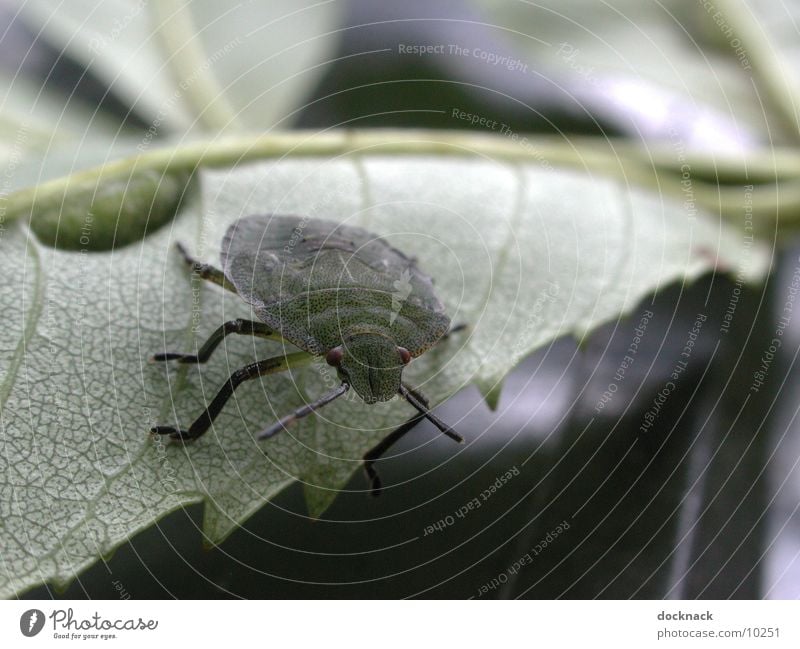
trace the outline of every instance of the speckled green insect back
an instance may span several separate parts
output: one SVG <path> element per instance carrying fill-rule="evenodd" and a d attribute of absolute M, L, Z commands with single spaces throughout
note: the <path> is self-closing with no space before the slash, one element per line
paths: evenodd
<path fill-rule="evenodd" d="M 226 335 L 236 333 L 289 342 L 303 351 L 262 360 L 235 371 L 201 415 L 185 430 L 169 426 L 156 426 L 150 431 L 184 441 L 196 439 L 206 432 L 236 388 L 244 381 L 306 364 L 322 355 L 336 369 L 342 385 L 286 416 L 259 434 L 260 439 L 272 437 L 296 420 L 311 413 L 346 393 L 350 387 L 368 404 L 387 401 L 399 393 L 419 412 L 364 455 L 364 465 L 375 496 L 381 491 L 381 482 L 374 468 L 374 461 L 424 417 L 453 439 L 461 443 L 462 437 L 428 411 L 427 399 L 401 380 L 404 366 L 460 326 L 449 331 L 450 321 L 433 290 L 432 280 L 417 268 L 415 261 L 366 230 L 329 221 L 294 216 L 258 215 L 243 218 L 231 224 L 223 239 L 221 252 L 222 270 L 193 260 L 181 245 L 177 245 L 187 264 L 201 277 L 239 295 L 251 308 L 261 322 L 239 319 L 226 322 L 214 332 L 196 354 L 163 353 L 153 356 L 154 361 L 175 360 L 182 363 L 205 363 Z"/>

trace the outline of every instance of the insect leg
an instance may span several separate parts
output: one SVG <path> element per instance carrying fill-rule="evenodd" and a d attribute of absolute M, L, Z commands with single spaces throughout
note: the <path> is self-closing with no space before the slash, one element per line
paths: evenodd
<path fill-rule="evenodd" d="M 342 383 L 338 387 L 322 396 L 315 401 L 305 405 L 297 409 L 292 413 L 282 418 L 277 422 L 261 432 L 258 436 L 260 440 L 269 438 L 280 432 L 300 418 L 307 416 L 318 409 L 345 394 L 350 386 L 346 383 Z"/>
<path fill-rule="evenodd" d="M 423 405 L 428 409 L 430 405 L 428 399 L 420 392 L 415 388 L 407 384 L 404 384 L 404 387 Z"/>
<path fill-rule="evenodd" d="M 171 352 L 157 354 L 152 357 L 152 361 L 168 361 L 175 360 L 181 363 L 206 363 L 211 355 L 226 336 L 233 333 L 237 334 L 254 336 L 278 340 L 283 339 L 274 329 L 263 323 L 241 319 L 236 319 L 226 322 L 215 331 L 211 335 L 196 354 L 169 353 Z"/>
<path fill-rule="evenodd" d="M 199 262 L 193 258 L 182 244 L 178 242 L 176 247 L 182 256 L 186 264 L 190 266 L 193 273 L 196 273 L 201 278 L 216 284 L 232 292 L 237 293 L 236 289 L 227 279 L 222 271 L 209 264 Z"/>
<path fill-rule="evenodd" d="M 450 427 L 433 414 L 427 407 L 427 401 L 418 399 L 419 392 L 402 383 L 399 392 L 422 416 L 423 416 L 436 426 L 440 431 L 459 443 L 463 443 L 463 438 Z"/>
<path fill-rule="evenodd" d="M 466 330 L 470 326 L 466 323 L 460 323 L 455 325 L 448 331 L 439 338 L 436 344 L 442 343 L 444 341 L 453 334 Z"/>
<path fill-rule="evenodd" d="M 382 489 L 382 482 L 374 466 L 375 462 L 392 446 L 420 422 L 425 416 L 420 413 L 415 415 L 372 448 L 363 457 L 363 463 L 364 469 L 370 484 L 371 491 L 371 495 L 375 497 L 380 496 Z"/>
<path fill-rule="evenodd" d="M 463 438 L 429 411 L 429 403 L 426 397 L 412 387 L 403 383 L 399 392 L 410 404 L 416 408 L 419 412 L 385 438 L 363 456 L 363 465 L 371 487 L 371 495 L 380 496 L 382 489 L 382 483 L 374 465 L 377 459 L 381 456 L 424 418 L 428 419 L 442 431 L 456 441 L 463 442 Z"/>
<path fill-rule="evenodd" d="M 246 366 L 234 372 L 219 391 L 207 408 L 191 425 L 188 430 L 182 430 L 169 426 L 157 426 L 151 429 L 151 433 L 162 434 L 169 434 L 173 439 L 188 440 L 196 439 L 206 432 L 239 385 L 244 382 L 262 376 L 283 371 L 310 362 L 315 356 L 306 352 L 297 352 L 263 360 Z"/>

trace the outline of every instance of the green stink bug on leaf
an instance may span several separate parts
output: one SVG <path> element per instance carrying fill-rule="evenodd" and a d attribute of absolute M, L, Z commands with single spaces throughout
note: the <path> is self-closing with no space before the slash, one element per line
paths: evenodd
<path fill-rule="evenodd" d="M 402 380 L 403 367 L 453 331 L 443 305 L 435 295 L 431 279 L 417 268 L 415 261 L 365 229 L 319 219 L 274 215 L 257 215 L 238 219 L 228 228 L 221 245 L 222 270 L 194 260 L 179 243 L 178 248 L 184 259 L 200 277 L 233 292 L 249 304 L 261 322 L 239 319 L 226 322 L 214 332 L 196 354 L 163 353 L 153 356 L 153 361 L 177 361 L 183 363 L 205 363 L 227 334 L 235 333 L 285 341 L 303 350 L 255 362 L 234 372 L 202 414 L 185 430 L 169 426 L 156 426 L 150 431 L 184 441 L 196 439 L 205 433 L 237 387 L 244 381 L 307 364 L 316 356 L 324 356 L 328 364 L 336 368 L 341 384 L 331 391 L 280 419 L 258 435 L 260 439 L 270 438 L 301 417 L 306 416 L 352 389 L 368 404 L 389 400 L 399 394 L 419 412 L 364 455 L 364 464 L 374 495 L 380 493 L 381 483 L 373 462 L 424 417 L 458 443 L 464 439 L 430 412 L 426 398 Z"/>

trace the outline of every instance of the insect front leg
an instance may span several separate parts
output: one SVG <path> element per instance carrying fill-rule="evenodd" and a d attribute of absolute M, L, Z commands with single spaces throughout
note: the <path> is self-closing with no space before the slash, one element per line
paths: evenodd
<path fill-rule="evenodd" d="M 151 428 L 151 432 L 157 434 L 169 434 L 173 439 L 190 440 L 198 438 L 206 432 L 239 385 L 246 381 L 262 376 L 287 370 L 291 367 L 301 366 L 310 362 L 315 356 L 306 352 L 298 352 L 267 359 L 246 366 L 234 372 L 220 390 L 206 409 L 191 425 L 188 430 L 183 430 L 170 426 L 158 426 Z"/>
<path fill-rule="evenodd" d="M 188 354 L 168 352 L 157 354 L 152 357 L 152 361 L 170 361 L 175 360 L 181 363 L 205 363 L 226 336 L 232 334 L 250 335 L 275 340 L 282 340 L 282 338 L 274 329 L 263 323 L 241 319 L 237 319 L 226 322 L 213 333 L 196 354 Z"/>
<path fill-rule="evenodd" d="M 425 417 L 421 413 L 415 415 L 378 443 L 363 456 L 363 466 L 370 484 L 370 492 L 373 497 L 377 497 L 381 495 L 382 491 L 382 482 L 374 466 L 376 462 L 385 452 L 418 424 Z"/>
<path fill-rule="evenodd" d="M 439 344 L 443 342 L 452 335 L 467 329 L 470 326 L 466 323 L 460 323 L 453 326 L 444 334 L 439 339 L 436 344 Z"/>
<path fill-rule="evenodd" d="M 380 496 L 382 489 L 382 484 L 379 476 L 374 466 L 376 461 L 390 448 L 422 420 L 426 418 L 444 433 L 459 443 L 463 442 L 463 438 L 429 411 L 429 403 L 426 397 L 416 389 L 406 384 L 401 384 L 400 394 L 413 406 L 417 409 L 418 413 L 396 429 L 363 456 L 363 463 L 371 488 L 371 495 Z"/>
<path fill-rule="evenodd" d="M 200 262 L 193 258 L 182 244 L 178 242 L 176 246 L 186 264 L 190 266 L 193 272 L 203 279 L 216 284 L 232 292 L 237 293 L 236 288 L 228 281 L 223 272 L 212 265 Z"/>
<path fill-rule="evenodd" d="M 324 406 L 345 394 L 350 387 L 347 383 L 343 383 L 334 389 L 310 403 L 298 408 L 292 413 L 283 417 L 277 422 L 261 432 L 258 436 L 259 440 L 267 439 L 275 435 L 285 429 L 299 419 L 307 416 Z"/>

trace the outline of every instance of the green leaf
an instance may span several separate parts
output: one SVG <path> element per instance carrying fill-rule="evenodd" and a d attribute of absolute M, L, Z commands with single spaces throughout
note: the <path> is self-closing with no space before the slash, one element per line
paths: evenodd
<path fill-rule="evenodd" d="M 180 132 L 191 127 L 193 121 L 191 111 L 182 95 L 174 96 L 174 81 L 171 77 L 169 67 L 164 65 L 153 31 L 147 2 L 139 0 L 81 0 L 55 5 L 44 0 L 18 2 L 19 17 L 34 34 L 39 34 L 56 52 L 61 52 L 106 84 L 112 94 L 149 122 L 158 119 L 160 129 L 170 132 Z"/>
<path fill-rule="evenodd" d="M 100 253 L 55 250 L 38 242 L 21 218 L 0 228 L 0 305 L 5 319 L 0 341 L 0 513 L 4 568 L 0 577 L 0 595 L 7 596 L 47 579 L 63 586 L 80 571 L 170 511 L 201 500 L 205 503 L 204 532 L 209 543 L 219 542 L 293 480 L 304 482 L 311 516 L 320 516 L 359 465 L 362 454 L 413 413 L 400 401 L 370 406 L 345 397 L 276 438 L 258 444 L 254 436 L 278 417 L 319 394 L 337 380 L 325 362 L 243 385 L 206 435 L 192 445 L 169 444 L 146 433 L 153 424 L 189 424 L 233 370 L 255 359 L 283 353 L 282 344 L 239 337 L 231 339 L 201 368 L 147 363 L 153 352 L 195 349 L 222 321 L 251 314 L 235 295 L 193 279 L 173 247 L 179 240 L 202 259 L 217 264 L 221 234 L 232 220 L 251 213 L 292 213 L 355 223 L 386 236 L 431 274 L 454 322 L 471 325 L 412 363 L 406 376 L 437 404 L 472 383 L 487 395 L 496 394 L 504 375 L 532 350 L 564 335 L 578 336 L 634 307 L 641 298 L 673 281 L 694 278 L 715 266 L 738 271 L 744 279 L 758 280 L 769 268 L 766 252 L 720 220 L 615 181 L 533 162 L 462 155 L 356 155 L 285 157 L 223 169 L 201 169 L 198 188 L 172 225 L 131 246 Z M 84 199 L 66 192 L 75 214 Z"/>
<path fill-rule="evenodd" d="M 44 86 L 24 76 L 23 72 L 12 77 L 0 71 L 0 88 L 6 88 L 0 100 L 0 163 L 5 167 L 1 186 L 3 194 L 29 186 L 34 186 L 46 180 L 64 175 L 76 169 L 103 163 L 107 160 L 135 153 L 141 138 L 131 139 L 125 137 L 118 123 L 90 104 L 74 97 L 67 98 L 51 86 Z"/>
<path fill-rule="evenodd" d="M 285 129 L 291 122 L 291 117 L 303 104 L 325 70 L 325 65 L 335 54 L 339 36 L 337 28 L 341 4 L 311 0 L 272 0 L 267 3 L 243 3 L 233 6 L 208 0 L 195 1 L 191 3 L 170 0 L 151 4 L 152 23 L 157 24 L 163 59 L 169 61 L 174 77 L 180 80 L 179 89 L 184 92 L 198 118 L 208 126 L 223 129 L 235 127 L 265 130 L 277 126 Z"/>
<path fill-rule="evenodd" d="M 64 53 L 106 84 L 110 91 L 151 126 L 141 141 L 144 148 L 163 133 L 179 135 L 198 130 L 236 127 L 270 129 L 298 108 L 316 81 L 336 44 L 335 28 L 339 9 L 336 3 L 300 2 L 293 0 L 273 0 L 267 3 L 242 3 L 234 6 L 203 0 L 187 3 L 164 0 L 150 3 L 139 0 L 75 0 L 55 6 L 45 0 L 18 2 L 21 18 L 33 33 L 39 33 L 55 50 Z"/>

